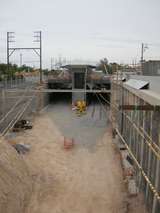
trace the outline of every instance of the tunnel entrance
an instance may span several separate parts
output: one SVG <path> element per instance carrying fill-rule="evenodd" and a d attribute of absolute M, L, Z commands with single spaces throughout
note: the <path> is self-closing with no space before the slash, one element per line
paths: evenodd
<path fill-rule="evenodd" d="M 49 101 L 49 104 L 62 103 L 66 103 L 71 104 L 72 102 L 72 93 L 70 92 L 64 92 L 66 93 L 62 92 L 52 92 L 54 93 L 50 93 L 48 94 L 49 98 L 48 97 Z"/>
<path fill-rule="evenodd" d="M 110 106 L 110 94 L 106 93 L 107 94 L 103 93 L 87 93 L 86 96 L 86 102 L 88 106 L 94 103 L 96 104 L 97 103 L 105 105 Z M 52 92 L 54 93 L 49 93 L 48 96 L 49 104 L 61 103 L 72 104 L 72 93 L 70 92 Z"/>
<path fill-rule="evenodd" d="M 107 94 L 101 93 L 87 93 L 86 97 L 87 101 L 87 105 L 90 105 L 94 103 L 95 104 L 97 103 L 105 105 L 110 106 L 110 94 L 106 93 Z"/>
<path fill-rule="evenodd" d="M 74 87 L 77 89 L 83 89 L 85 86 L 85 73 L 80 73 L 76 72 L 78 73 L 74 73 L 74 84 L 75 82 Z"/>
<path fill-rule="evenodd" d="M 64 103 L 71 104 L 72 102 L 72 93 L 70 92 L 52 92 L 54 93 L 49 93 L 48 96 L 49 104 L 62 103 L 66 104 Z M 87 105 L 90 105 L 94 103 L 96 104 L 97 103 L 109 106 L 110 100 L 110 94 L 106 93 L 108 94 L 100 93 L 87 93 L 86 96 L 86 101 Z"/>

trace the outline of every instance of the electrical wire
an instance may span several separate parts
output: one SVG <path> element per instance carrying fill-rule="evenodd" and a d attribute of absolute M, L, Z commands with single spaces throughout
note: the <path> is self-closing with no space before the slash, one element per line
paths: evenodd
<path fill-rule="evenodd" d="M 128 121 L 129 119 L 131 123 L 132 122 L 135 126 L 137 130 L 139 133 L 139 135 L 140 133 L 142 137 L 146 140 L 146 137 L 145 139 L 146 136 L 149 141 L 147 142 L 152 143 L 152 147 L 153 145 L 155 149 L 158 149 L 156 150 L 160 152 L 160 149 L 154 141 L 153 143 L 153 141 L 142 128 L 139 127 L 138 129 L 135 123 L 136 122 L 131 121 L 131 120 L 128 115 L 124 112 L 118 111 L 118 113 L 122 113 L 123 114 L 127 117 Z M 101 94 L 99 94 L 106 103 L 111 104 L 111 102 L 110 102 L 104 98 Z M 112 106 L 112 107 L 116 109 L 117 111 L 117 105 L 116 107 L 113 103 Z M 143 136 L 139 129 L 141 129 L 141 131 L 142 131 L 144 135 Z M 145 137 L 144 136 L 145 134 Z"/>
<path fill-rule="evenodd" d="M 141 166 L 135 157 L 131 150 L 122 136 L 118 129 L 116 129 L 116 131 L 118 135 L 126 147 L 130 154 L 136 164 L 138 168 L 142 174 L 144 178 L 149 185 L 151 190 L 158 200 L 160 201 L 160 194 L 158 193 L 156 189 L 151 182 Z"/>
<path fill-rule="evenodd" d="M 96 96 L 98 100 L 101 105 L 104 112 L 107 112 L 107 110 L 104 106 L 104 105 L 98 96 L 98 93 L 95 93 Z"/>

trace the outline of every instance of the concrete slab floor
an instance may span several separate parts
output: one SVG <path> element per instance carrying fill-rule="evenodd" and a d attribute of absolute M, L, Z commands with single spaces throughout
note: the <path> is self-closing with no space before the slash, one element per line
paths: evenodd
<path fill-rule="evenodd" d="M 104 134 L 109 123 L 108 117 L 109 113 L 109 111 L 105 110 L 104 106 L 101 105 L 97 103 L 90 104 L 85 114 L 79 117 L 76 113 L 76 111 L 72 111 L 71 108 L 71 104 L 66 103 L 62 102 L 57 102 L 59 103 L 49 105 L 46 111 L 46 112 L 49 116 L 56 124 L 59 129 L 65 137 L 73 138 L 76 144 L 80 147 L 82 146 L 87 148 L 91 151 L 93 151 L 95 146 L 97 142 L 101 140 Z"/>

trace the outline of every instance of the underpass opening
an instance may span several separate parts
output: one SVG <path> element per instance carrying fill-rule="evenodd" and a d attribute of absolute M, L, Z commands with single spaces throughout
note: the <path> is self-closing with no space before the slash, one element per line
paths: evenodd
<path fill-rule="evenodd" d="M 88 106 L 94 103 L 98 103 L 101 104 L 99 103 L 106 105 L 106 106 L 110 106 L 110 94 L 106 93 L 87 93 L 86 97 L 87 103 Z"/>
<path fill-rule="evenodd" d="M 64 92 L 66 93 L 62 92 L 52 92 L 54 93 L 49 93 L 49 104 L 55 104 L 59 103 L 70 104 L 72 103 L 72 93 L 70 92 Z"/>
<path fill-rule="evenodd" d="M 72 104 L 73 102 L 73 93 L 71 92 L 55 92 L 51 93 L 48 93 L 48 96 L 49 104 L 57 104 L 57 103 Z M 87 106 L 91 105 L 95 103 L 103 104 L 109 106 L 110 106 L 110 94 L 106 93 L 86 93 L 86 102 Z M 77 94 L 76 92 L 75 94 Z"/>

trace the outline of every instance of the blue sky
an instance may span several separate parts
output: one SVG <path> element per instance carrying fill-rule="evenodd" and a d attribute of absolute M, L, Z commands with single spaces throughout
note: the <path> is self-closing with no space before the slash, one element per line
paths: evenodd
<path fill-rule="evenodd" d="M 94 62 L 104 57 L 107 57 L 109 61 L 116 61 L 120 63 L 130 63 L 134 60 L 139 61 L 141 42 L 148 43 L 149 48 L 145 53 L 145 59 L 160 59 L 160 30 L 159 26 L 160 18 L 160 0 L 80 0 L 82 1 L 74 0 L 16 0 L 12 1 L 8 0 L 1 0 L 0 15 L 0 62 L 6 62 L 6 31 L 12 31 L 16 32 L 16 43 L 11 45 L 33 47 L 32 40 L 33 31 L 42 30 L 43 40 L 43 67 L 50 67 L 50 58 L 60 56 L 65 57 L 69 60 L 78 60 Z M 31 61 L 37 61 L 37 57 L 31 52 L 22 52 L 23 56 L 23 62 L 29 63 Z M 19 63 L 19 58 L 20 52 L 17 52 L 11 59 L 12 62 Z"/>

